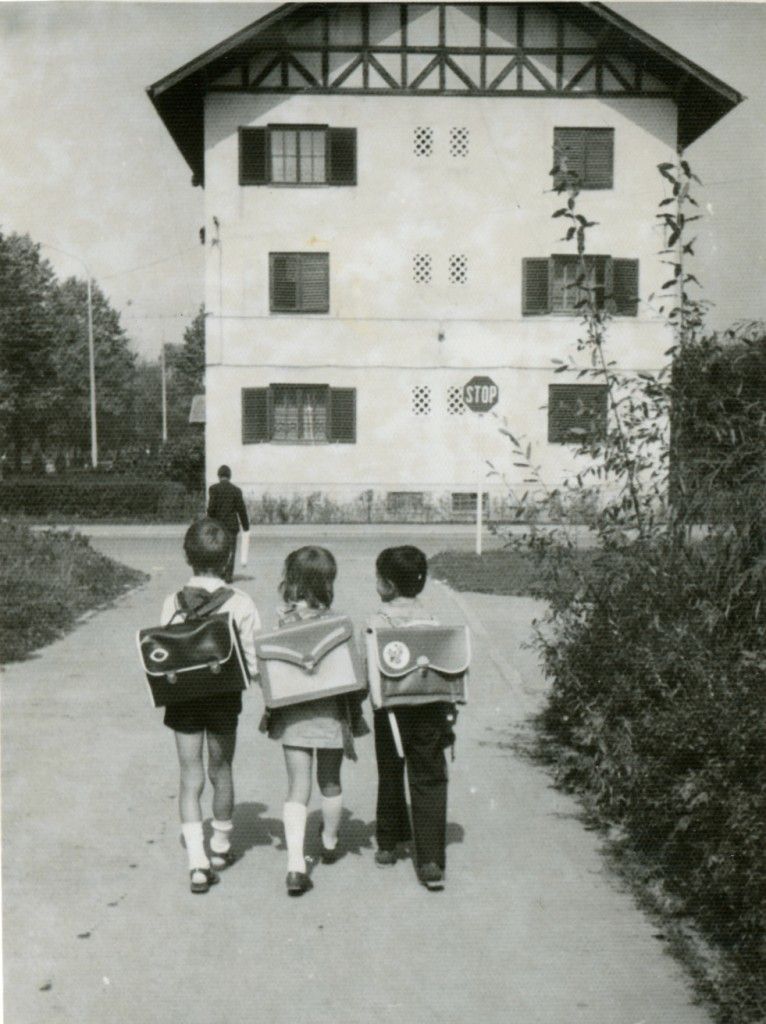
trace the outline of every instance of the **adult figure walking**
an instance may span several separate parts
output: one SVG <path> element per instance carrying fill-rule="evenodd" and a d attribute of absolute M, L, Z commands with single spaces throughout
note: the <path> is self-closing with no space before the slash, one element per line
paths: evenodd
<path fill-rule="evenodd" d="M 218 482 L 209 488 L 209 498 L 207 512 L 208 516 L 220 523 L 230 536 L 230 550 L 223 577 L 226 582 L 231 583 L 233 579 L 234 563 L 237 537 L 240 527 L 246 533 L 249 529 L 249 520 L 245 506 L 241 489 L 231 483 L 231 470 L 226 464 L 218 468 Z"/>

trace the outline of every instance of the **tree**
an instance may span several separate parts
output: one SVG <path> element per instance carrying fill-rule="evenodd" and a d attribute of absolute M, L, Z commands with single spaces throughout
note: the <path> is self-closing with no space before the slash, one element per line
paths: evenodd
<path fill-rule="evenodd" d="M 88 341 L 87 330 L 87 283 L 72 276 L 54 289 L 51 311 L 55 328 L 51 357 L 53 372 L 58 383 L 57 400 L 49 411 L 52 435 L 61 444 L 83 450 L 88 445 L 90 410 L 89 405 Z M 92 286 L 92 299 L 98 433 L 101 450 L 118 450 L 132 441 L 133 404 L 136 392 L 136 358 L 129 346 L 129 340 L 119 321 L 119 316 L 95 282 Z"/>
<path fill-rule="evenodd" d="M 0 430 L 12 445 L 14 469 L 21 471 L 23 449 L 34 444 L 43 445 L 46 440 L 52 405 L 60 400 L 60 389 L 51 359 L 54 334 L 50 312 L 55 286 L 55 278 L 50 264 L 40 256 L 39 246 L 26 235 L 0 233 Z"/>
<path fill-rule="evenodd" d="M 169 419 L 169 432 L 172 437 L 188 432 L 188 418 L 192 399 L 195 395 L 205 393 L 205 317 L 204 306 L 200 308 L 194 319 L 184 332 L 182 345 L 167 345 L 165 349 L 166 360 Z"/>

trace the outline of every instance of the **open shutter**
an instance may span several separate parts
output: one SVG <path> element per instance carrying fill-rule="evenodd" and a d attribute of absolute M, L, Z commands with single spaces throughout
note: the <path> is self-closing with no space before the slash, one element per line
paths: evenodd
<path fill-rule="evenodd" d="M 298 279 L 298 255 L 287 253 L 271 253 L 270 258 L 270 307 L 272 311 L 295 311 L 298 307 L 299 300 Z"/>
<path fill-rule="evenodd" d="M 630 316 L 637 316 L 639 287 L 639 261 L 635 259 L 613 259 L 613 301 L 614 311 L 617 315 Z"/>
<path fill-rule="evenodd" d="M 327 162 L 327 178 L 328 184 L 337 185 L 357 185 L 356 129 L 350 128 L 329 128 L 327 134 L 328 147 Z"/>
<path fill-rule="evenodd" d="M 554 165 L 561 166 L 565 160 L 567 170 L 576 174 L 581 185 L 583 182 L 585 171 L 585 142 L 583 129 L 577 128 L 554 128 Z M 558 188 L 568 183 L 562 174 L 556 174 L 554 178 L 554 187 Z"/>
<path fill-rule="evenodd" d="M 356 388 L 332 388 L 330 392 L 330 441 L 345 443 L 356 443 Z"/>
<path fill-rule="evenodd" d="M 584 143 L 585 159 L 583 177 L 583 185 L 590 189 L 611 189 L 613 185 L 614 137 L 614 129 L 590 129 L 585 132 Z"/>
<path fill-rule="evenodd" d="M 300 286 L 299 309 L 304 312 L 329 312 L 329 253 L 303 253 L 298 255 L 300 260 Z"/>
<path fill-rule="evenodd" d="M 530 315 L 543 314 L 549 312 L 549 260 L 545 258 L 523 258 L 522 263 L 522 315 Z"/>
<path fill-rule="evenodd" d="M 268 130 L 264 128 L 241 128 L 239 133 L 240 153 L 240 185 L 266 184 L 270 181 L 269 164 L 269 147 Z"/>
<path fill-rule="evenodd" d="M 241 393 L 242 401 L 242 444 L 264 443 L 270 439 L 269 420 L 269 388 L 244 388 Z"/>

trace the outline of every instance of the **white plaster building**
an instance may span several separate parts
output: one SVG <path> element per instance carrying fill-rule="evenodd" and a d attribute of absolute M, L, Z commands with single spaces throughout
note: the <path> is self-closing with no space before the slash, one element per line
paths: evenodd
<path fill-rule="evenodd" d="M 151 99 L 205 193 L 207 476 L 225 461 L 250 497 L 322 494 L 347 504 L 345 515 L 417 518 L 434 501 L 442 513 L 469 514 L 491 459 L 524 489 L 497 419 L 465 408 L 463 387 L 475 376 L 489 377 L 499 389 L 494 412 L 531 441 L 545 478 L 556 484 L 573 466 L 566 432 L 578 415 L 606 416 L 602 391 L 555 374 L 552 360 L 575 351 L 580 319 L 572 308 L 571 246 L 563 243 L 550 179 L 554 144 L 565 144 L 584 182 L 579 208 L 599 225 L 588 234 L 596 272 L 615 313 L 610 332 L 613 356 L 624 369 L 656 369 L 670 341 L 661 321 L 644 299 L 664 281 L 654 211 L 662 190 L 656 167 L 709 128 L 743 98 L 737 92 L 598 3 L 388 4 L 321 3 L 284 5 L 149 88 Z"/>

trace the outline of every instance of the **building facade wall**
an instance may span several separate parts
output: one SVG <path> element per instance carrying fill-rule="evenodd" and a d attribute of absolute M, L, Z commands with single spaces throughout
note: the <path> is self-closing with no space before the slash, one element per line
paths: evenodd
<path fill-rule="evenodd" d="M 441 486 L 468 487 L 485 477 L 487 459 L 506 472 L 512 486 L 522 488 L 524 472 L 513 467 L 507 438 L 497 430 L 504 420 L 513 432 L 530 440 L 546 481 L 555 486 L 574 467 L 571 447 L 547 442 L 547 385 L 568 379 L 553 373 L 553 360 L 577 355 L 578 317 L 522 315 L 522 259 L 574 251 L 561 240 L 563 222 L 550 217 L 561 201 L 550 192 L 554 127 L 611 127 L 615 132 L 613 189 L 582 192 L 579 209 L 598 224 L 588 233 L 589 252 L 639 260 L 639 315 L 614 317 L 609 330 L 611 356 L 625 369 L 656 369 L 671 340 L 648 296 L 659 290 L 665 275 L 657 254 L 662 241 L 653 216 L 661 188 L 656 165 L 674 157 L 677 111 L 672 100 L 659 98 L 368 96 L 211 93 L 205 105 L 207 274 L 207 476 L 224 460 L 249 493 L 277 493 L 309 487 L 339 493 L 348 487 L 437 491 Z M 239 186 L 239 127 L 270 124 L 325 124 L 357 130 L 357 185 L 335 187 Z M 241 390 L 276 383 L 310 383 L 357 388 L 356 444 L 278 444 L 242 444 Z M 327 315 L 269 313 L 269 252 L 329 252 L 330 306 Z M 499 402 L 490 415 L 448 413 L 448 389 L 463 386 L 474 374 L 490 375 L 499 387 Z M 432 282 L 418 284 L 412 275 L 415 257 L 424 253 L 432 258 Z M 412 388 L 431 388 L 430 413 L 413 415 Z M 448 270 L 450 255 L 466 257 L 466 282 L 450 284 Z M 434 147 L 429 157 L 415 153 L 416 129 L 431 128 Z M 450 155 L 450 131 L 457 127 L 467 130 L 467 155 Z"/>

